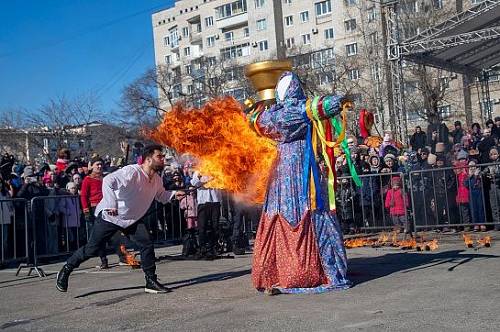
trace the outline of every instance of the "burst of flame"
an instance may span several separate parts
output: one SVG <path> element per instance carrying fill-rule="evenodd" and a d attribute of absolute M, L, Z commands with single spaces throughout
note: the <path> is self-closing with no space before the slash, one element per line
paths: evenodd
<path fill-rule="evenodd" d="M 474 242 L 471 236 L 465 233 L 463 235 L 464 242 L 466 246 L 466 247 L 471 248 L 473 247 L 473 244 Z"/>
<path fill-rule="evenodd" d="M 348 239 L 344 241 L 344 244 L 347 249 L 355 248 L 360 247 L 369 246 L 367 245 L 372 245 L 376 242 L 375 240 L 362 237 L 360 238 Z"/>
<path fill-rule="evenodd" d="M 141 265 L 140 264 L 135 258 L 134 255 L 133 255 L 127 251 L 125 245 L 121 244 L 123 245 L 120 245 L 120 250 L 123 255 L 124 259 L 125 257 L 125 261 L 129 266 L 133 267 L 137 267 Z"/>
<path fill-rule="evenodd" d="M 483 238 L 481 238 L 477 240 L 477 242 L 478 244 L 486 247 L 490 247 L 491 245 L 491 236 L 486 236 Z"/>
<path fill-rule="evenodd" d="M 257 203 L 263 202 L 270 172 L 277 155 L 277 151 L 275 143 L 269 139 L 258 136 L 250 127 L 245 118 L 241 104 L 231 97 L 225 97 L 211 100 L 200 109 L 189 109 L 179 105 L 174 106 L 170 112 L 166 113 L 161 124 L 149 134 L 152 139 L 173 148 L 179 153 L 187 153 L 195 157 L 200 161 L 197 167 L 201 174 L 209 176 L 213 178 L 208 185 L 213 188 L 225 189 L 233 193 L 240 194 L 241 198 Z"/>
<path fill-rule="evenodd" d="M 389 238 L 388 234 L 384 232 L 382 232 L 379 237 L 377 241 L 378 244 L 386 244 L 388 242 Z"/>

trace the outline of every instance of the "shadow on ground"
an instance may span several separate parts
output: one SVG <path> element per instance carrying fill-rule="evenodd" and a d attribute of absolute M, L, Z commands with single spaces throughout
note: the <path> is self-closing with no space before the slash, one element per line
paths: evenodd
<path fill-rule="evenodd" d="M 246 270 L 235 271 L 220 273 L 211 274 L 194 278 L 171 282 L 163 285 L 168 286 L 173 290 L 178 289 L 189 286 L 210 282 L 226 280 L 240 277 L 251 273 L 251 269 L 244 269 Z M 127 290 L 137 290 L 145 288 L 142 284 L 141 286 L 136 286 L 130 287 L 109 289 L 94 291 L 79 295 L 74 298 L 82 298 L 102 293 L 106 293 Z"/>
<path fill-rule="evenodd" d="M 376 279 L 384 277 L 397 272 L 408 273 L 433 267 L 445 264 L 455 264 L 447 268 L 448 272 L 453 272 L 456 268 L 473 260 L 500 258 L 500 256 L 475 253 L 471 253 L 465 250 L 451 250 L 443 252 L 425 254 L 404 252 L 400 253 L 389 253 L 385 255 L 377 257 L 367 257 L 353 258 L 348 260 L 348 267 L 349 271 L 348 276 L 355 286 Z"/>

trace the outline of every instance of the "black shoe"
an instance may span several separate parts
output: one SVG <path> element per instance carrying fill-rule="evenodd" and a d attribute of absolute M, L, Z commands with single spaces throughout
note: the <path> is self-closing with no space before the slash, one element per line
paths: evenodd
<path fill-rule="evenodd" d="M 146 276 L 146 281 L 145 292 L 148 293 L 154 294 L 165 293 L 171 292 L 171 289 L 162 285 L 158 280 L 156 275 L 152 275 L 154 276 Z"/>
<path fill-rule="evenodd" d="M 66 263 L 58 273 L 56 277 L 56 288 L 61 292 L 67 292 L 69 276 L 73 269 L 69 266 Z"/>

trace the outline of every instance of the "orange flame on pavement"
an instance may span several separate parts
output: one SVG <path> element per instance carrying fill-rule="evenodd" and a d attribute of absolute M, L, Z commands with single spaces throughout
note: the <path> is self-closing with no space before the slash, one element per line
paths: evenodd
<path fill-rule="evenodd" d="M 471 248 L 473 247 L 473 244 L 474 242 L 471 236 L 465 233 L 463 235 L 464 242 L 466 246 L 466 247 Z"/>
<path fill-rule="evenodd" d="M 137 261 L 133 255 L 127 251 L 125 245 L 121 244 L 123 245 L 120 245 L 120 250 L 124 257 L 127 264 L 132 267 L 139 267 L 140 265 L 139 261 Z"/>
<path fill-rule="evenodd" d="M 367 245 L 372 245 L 376 242 L 375 240 L 362 237 L 360 238 L 348 239 L 344 241 L 344 244 L 347 249 L 355 248 L 360 247 L 369 246 Z"/>
<path fill-rule="evenodd" d="M 258 136 L 250 127 L 244 115 L 242 105 L 232 97 L 225 97 L 212 100 L 207 103 L 200 109 L 192 108 L 186 108 L 179 104 L 174 106 L 172 110 L 166 113 L 161 124 L 149 134 L 152 139 L 173 148 L 180 153 L 187 153 L 199 159 L 197 170 L 202 174 L 213 178 L 207 185 L 213 188 L 224 189 L 240 195 L 240 198 L 257 203 L 263 202 L 270 172 L 277 155 L 277 149 L 275 144 L 272 140 Z"/>
<path fill-rule="evenodd" d="M 484 236 L 486 237 L 477 240 L 477 242 L 478 244 L 486 247 L 490 247 L 491 245 L 491 236 Z"/>

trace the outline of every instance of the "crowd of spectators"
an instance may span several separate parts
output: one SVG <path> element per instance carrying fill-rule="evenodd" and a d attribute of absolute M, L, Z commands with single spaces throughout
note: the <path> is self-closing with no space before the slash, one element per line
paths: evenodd
<path fill-rule="evenodd" d="M 447 227 L 447 224 L 465 224 L 464 230 L 487 231 L 487 223 L 500 223 L 500 171 L 499 160 L 500 116 L 493 120 L 488 120 L 483 128 L 475 122 L 470 129 L 464 128 L 459 121 L 454 122 L 454 130 L 449 130 L 445 124 L 429 127 L 430 132 L 425 132 L 418 125 L 409 140 L 410 145 L 404 146 L 394 141 L 390 132 L 385 133 L 382 144 L 379 148 L 370 147 L 353 137 L 348 140 L 350 153 L 356 172 L 360 175 L 379 174 L 379 176 L 361 176 L 362 186 L 356 187 L 349 178 L 338 182 L 337 207 L 345 232 L 353 233 L 364 227 L 384 226 L 391 225 L 407 232 L 411 231 L 412 217 L 421 225 L 434 225 L 445 231 L 456 231 L 457 228 Z M 335 166 L 337 176 L 341 178 L 351 175 L 344 155 L 337 158 Z"/>

